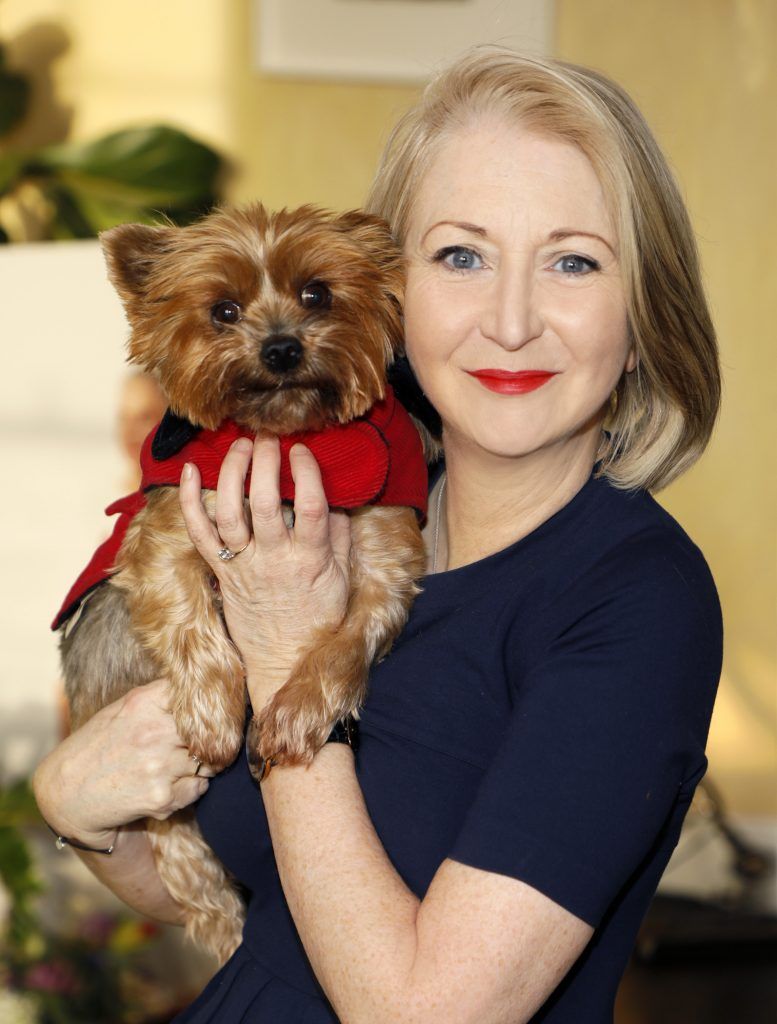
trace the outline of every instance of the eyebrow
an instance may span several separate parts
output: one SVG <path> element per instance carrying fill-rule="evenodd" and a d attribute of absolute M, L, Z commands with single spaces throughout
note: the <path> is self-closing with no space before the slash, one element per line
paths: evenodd
<path fill-rule="evenodd" d="M 570 237 L 580 236 L 594 238 L 603 243 L 615 257 L 615 251 L 612 245 L 600 235 L 595 233 L 572 228 L 563 228 L 552 231 L 548 236 L 548 242 L 562 241 Z M 488 233 L 484 227 L 467 222 L 451 221 L 445 220 L 431 225 L 423 235 L 421 241 L 423 242 L 431 231 L 440 226 L 446 225 L 458 228 L 481 237 L 487 237 Z"/>
<path fill-rule="evenodd" d="M 437 227 L 445 225 L 455 227 L 482 237 L 487 237 L 487 232 L 485 228 L 468 222 L 464 222 L 444 220 L 431 225 L 422 236 L 421 243 L 425 240 L 429 233 Z"/>
<path fill-rule="evenodd" d="M 548 240 L 552 242 L 562 241 L 569 237 L 577 236 L 588 237 L 596 239 L 603 243 L 611 252 L 615 256 L 616 254 L 614 248 L 605 238 L 600 235 L 595 233 L 572 228 L 562 228 L 549 233 Z"/>

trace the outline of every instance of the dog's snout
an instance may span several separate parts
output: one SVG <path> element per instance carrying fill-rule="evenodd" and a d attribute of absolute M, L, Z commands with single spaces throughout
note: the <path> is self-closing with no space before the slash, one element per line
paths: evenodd
<path fill-rule="evenodd" d="M 299 339 L 293 336 L 283 335 L 274 335 L 265 340 L 261 348 L 261 358 L 265 365 L 272 371 L 278 373 L 284 373 L 292 370 L 297 367 L 303 356 L 303 346 Z"/>

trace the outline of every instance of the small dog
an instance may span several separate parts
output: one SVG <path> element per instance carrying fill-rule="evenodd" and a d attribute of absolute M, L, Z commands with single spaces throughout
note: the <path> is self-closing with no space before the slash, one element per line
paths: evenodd
<path fill-rule="evenodd" d="M 340 625 L 316 629 L 292 676 L 248 729 L 250 757 L 273 757 L 277 763 L 303 763 L 324 743 L 334 722 L 358 711 L 371 661 L 387 652 L 405 621 L 426 561 L 418 520 L 425 515 L 426 473 L 420 437 L 387 385 L 386 370 L 402 344 L 403 260 L 383 221 L 358 211 L 336 215 L 310 207 L 270 214 L 259 204 L 243 210 L 221 210 L 186 228 L 123 225 L 101 235 L 110 277 L 123 302 L 131 328 L 128 359 L 158 377 L 171 408 L 143 447 L 144 481 L 139 492 L 108 508 L 122 513 L 116 529 L 69 594 L 54 626 L 62 629 L 62 660 L 74 728 L 134 686 L 167 675 L 176 725 L 191 754 L 219 771 L 232 762 L 243 744 L 246 714 L 245 671 L 227 634 L 211 572 L 188 539 L 175 486 L 185 459 L 200 464 L 204 487 L 214 487 L 220 456 L 236 437 L 266 432 L 282 435 L 282 452 L 297 440 L 337 453 L 343 443 L 351 445 L 331 469 L 321 453 L 324 486 L 331 506 L 348 509 L 352 519 L 351 586 L 346 616 Z M 188 935 L 225 960 L 239 942 L 244 906 L 198 830 L 190 810 L 147 824 L 159 871 L 172 897 L 185 908 Z M 206 510 L 215 519 L 215 492 L 203 491 Z"/>

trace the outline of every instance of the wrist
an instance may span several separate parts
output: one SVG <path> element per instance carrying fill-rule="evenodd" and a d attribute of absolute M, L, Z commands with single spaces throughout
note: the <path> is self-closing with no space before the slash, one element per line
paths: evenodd
<path fill-rule="evenodd" d="M 246 685 L 251 704 L 255 715 L 258 715 L 273 696 L 288 680 L 292 673 L 294 662 L 292 661 L 287 664 L 275 665 L 271 666 L 246 663 Z"/>
<path fill-rule="evenodd" d="M 68 819 L 56 808 L 44 810 L 44 806 L 39 801 L 38 805 L 42 820 L 57 839 L 57 845 L 60 850 L 68 845 L 97 852 L 104 852 L 114 847 L 121 827 L 101 828 L 96 828 Z"/>
<path fill-rule="evenodd" d="M 69 806 L 68 795 L 79 790 L 68 782 L 68 764 L 56 765 L 52 762 L 57 751 L 53 751 L 37 768 L 32 779 L 32 789 L 42 819 L 55 835 L 74 840 L 79 844 L 97 849 L 105 849 L 114 844 L 118 831 L 118 826 L 101 827 L 95 822 L 81 820 L 75 809 Z"/>
<path fill-rule="evenodd" d="M 107 856 L 113 855 L 120 828 L 114 830 L 110 839 L 106 837 L 89 837 L 88 843 L 72 836 L 62 834 L 45 820 L 45 823 L 55 838 L 55 843 L 57 850 L 61 851 L 68 847 L 85 852 Z"/>
<path fill-rule="evenodd" d="M 355 758 L 353 749 L 344 744 L 333 743 L 324 745 L 315 755 L 309 765 L 280 766 L 273 769 L 261 782 L 260 787 L 262 794 L 274 794 L 278 791 L 290 786 L 292 791 L 300 787 L 304 788 L 311 787 L 317 791 L 325 781 L 345 775 L 355 778 Z"/>
<path fill-rule="evenodd" d="M 359 747 L 359 721 L 354 715 L 348 715 L 343 719 L 336 721 L 322 747 L 315 753 L 314 762 L 322 756 L 324 750 L 340 748 L 348 751 L 347 758 L 352 761 Z M 260 784 L 266 780 L 277 763 L 276 759 L 271 756 L 264 758 L 252 759 L 248 745 L 246 753 L 250 771 L 255 781 Z M 311 766 L 305 765 L 303 770 L 308 770 Z"/>

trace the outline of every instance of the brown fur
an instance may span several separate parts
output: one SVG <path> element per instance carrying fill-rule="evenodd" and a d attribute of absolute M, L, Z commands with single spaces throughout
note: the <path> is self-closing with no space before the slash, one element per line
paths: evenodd
<path fill-rule="evenodd" d="M 272 214 L 259 205 L 243 210 L 222 210 L 187 228 L 126 225 L 101 236 L 112 280 L 121 296 L 131 325 L 130 360 L 157 375 L 174 412 L 210 430 L 229 417 L 250 431 L 282 433 L 314 429 L 362 415 L 385 394 L 385 370 L 401 343 L 402 259 L 382 220 L 356 211 L 337 216 L 309 207 Z M 175 488 L 157 488 L 131 524 L 117 560 L 117 572 L 81 607 L 79 620 L 65 628 L 61 649 L 75 726 L 133 686 L 165 674 L 170 680 L 173 715 L 181 738 L 193 754 L 219 771 L 233 761 L 242 744 L 246 702 L 243 667 L 225 628 L 209 568 L 189 542 Z M 337 626 L 318 628 L 287 682 L 249 727 L 249 753 L 274 757 L 280 764 L 309 762 L 336 720 L 356 712 L 364 697 L 369 665 L 386 653 L 404 623 L 424 567 L 423 544 L 414 511 L 406 508 L 366 507 L 352 513 L 351 587 L 345 619 Z M 243 908 L 223 869 L 201 837 L 190 810 L 147 825 L 160 874 L 173 898 L 184 907 L 188 934 L 225 960 L 239 942 Z M 260 357 L 262 342 L 272 335 L 294 336 L 303 344 L 300 365 L 282 374 L 270 370 Z M 303 308 L 299 292 L 311 282 L 325 282 L 332 294 L 331 307 Z M 213 322 L 211 308 L 225 300 L 240 303 L 242 319 L 233 325 Z M 214 519 L 215 494 L 205 491 L 205 508 Z"/>

